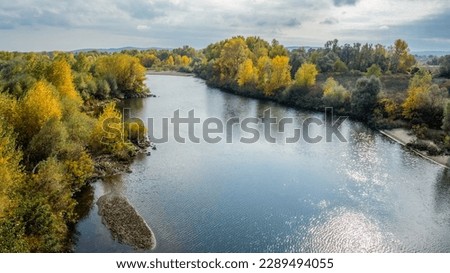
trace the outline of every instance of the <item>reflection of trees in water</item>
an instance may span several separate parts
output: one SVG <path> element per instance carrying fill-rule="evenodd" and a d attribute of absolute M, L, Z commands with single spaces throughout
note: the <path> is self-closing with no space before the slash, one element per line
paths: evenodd
<path fill-rule="evenodd" d="M 80 192 L 76 194 L 75 198 L 77 202 L 77 204 L 75 208 L 75 212 L 77 215 L 77 221 L 79 221 L 87 217 L 92 209 L 94 205 L 94 187 L 89 183 L 82 188 Z"/>
<path fill-rule="evenodd" d="M 132 99 L 127 99 L 126 101 L 118 103 L 121 108 L 129 108 L 134 110 L 132 111 L 140 112 L 144 107 L 144 99 L 138 98 L 130 98 Z"/>
<path fill-rule="evenodd" d="M 77 215 L 76 222 L 78 222 L 88 217 L 89 213 L 90 213 L 94 206 L 95 190 L 93 186 L 89 183 L 82 187 L 81 190 L 75 196 L 75 200 L 77 201 L 77 205 L 75 207 L 74 211 Z M 79 238 L 80 234 L 76 228 L 76 224 L 71 224 L 69 228 L 72 234 L 71 242 L 68 242 L 68 245 L 75 246 Z"/>
<path fill-rule="evenodd" d="M 450 219 L 450 170 L 448 169 L 444 169 L 437 177 L 435 187 L 435 208 L 436 212 L 441 213 L 447 214 L 449 221 Z"/>

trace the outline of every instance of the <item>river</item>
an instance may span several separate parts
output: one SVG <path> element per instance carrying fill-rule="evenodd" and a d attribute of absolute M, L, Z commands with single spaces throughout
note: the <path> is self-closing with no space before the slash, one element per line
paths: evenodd
<path fill-rule="evenodd" d="M 450 252 L 450 175 L 447 170 L 416 155 L 398 144 L 358 122 L 346 120 L 340 129 L 347 142 L 336 141 L 311 144 L 304 141 L 288 144 L 281 140 L 286 133 L 277 133 L 277 143 L 269 143 L 264 138 L 252 144 L 239 143 L 239 132 L 232 135 L 233 143 L 177 143 L 171 136 L 168 142 L 159 144 L 151 156 L 139 155 L 131 166 L 133 172 L 113 177 L 93 184 L 83 200 L 89 204 L 85 210 L 83 219 L 77 224 L 74 251 L 79 252 L 134 252 L 133 248 L 119 243 L 112 238 L 108 230 L 102 225 L 95 202 L 100 196 L 113 190 L 122 192 L 154 231 L 158 243 L 153 252 Z M 153 118 L 157 121 L 164 117 L 172 117 L 178 108 L 182 117 L 194 108 L 196 116 L 203 120 L 214 116 L 225 121 L 232 117 L 261 117 L 268 107 L 274 117 L 295 117 L 296 121 L 287 128 L 298 127 L 304 119 L 313 117 L 323 120 L 324 114 L 293 109 L 270 102 L 236 96 L 206 86 L 203 80 L 192 77 L 148 75 L 147 82 L 156 98 L 126 100 L 124 107 L 131 109 L 131 115 L 142 119 Z M 318 135 L 324 132 L 324 126 L 311 126 L 311 135 Z M 195 131 L 199 137 L 201 127 L 195 126 Z M 186 135 L 186 128 L 181 127 L 181 133 Z"/>

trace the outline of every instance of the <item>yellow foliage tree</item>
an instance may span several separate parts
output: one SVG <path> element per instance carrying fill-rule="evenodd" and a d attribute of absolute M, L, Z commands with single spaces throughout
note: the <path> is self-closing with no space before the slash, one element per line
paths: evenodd
<path fill-rule="evenodd" d="M 24 174 L 20 165 L 22 155 L 21 151 L 16 150 L 16 145 L 15 138 L 12 133 L 12 128 L 9 128 L 5 122 L 0 118 L 0 219 L 4 216 L 5 210 L 13 206 L 14 194 L 15 189 L 24 181 Z"/>
<path fill-rule="evenodd" d="M 52 118 L 61 119 L 62 115 L 62 106 L 53 86 L 44 81 L 38 81 L 28 92 L 20 103 L 21 115 L 21 123 L 17 125 L 19 126 L 20 135 L 27 143 L 31 139 L 33 135 L 37 134 L 45 123 Z"/>
<path fill-rule="evenodd" d="M 288 86 L 291 82 L 289 58 L 285 56 L 277 56 L 272 59 L 272 66 L 271 70 L 272 70 L 270 79 L 269 83 L 269 87 L 265 95 L 272 95 L 275 91 Z"/>
<path fill-rule="evenodd" d="M 94 127 L 91 137 L 90 141 L 90 145 L 96 153 L 110 152 L 120 156 L 126 157 L 124 153 L 128 152 L 129 147 L 129 143 L 125 143 L 124 130 L 124 125 L 122 121 L 122 116 L 120 112 L 116 110 L 116 106 L 115 103 L 109 103 L 104 109 L 102 114 L 99 117 Z"/>
<path fill-rule="evenodd" d="M 265 90 L 268 88 L 268 84 L 270 80 L 272 71 L 272 60 L 267 56 L 262 56 L 258 58 L 257 66 L 258 76 L 258 88 Z"/>
<path fill-rule="evenodd" d="M 4 93 L 0 93 L 0 119 L 4 120 L 6 124 L 11 124 L 15 126 L 17 125 L 19 112 L 18 114 L 17 100 L 13 97 L 8 94 Z"/>
<path fill-rule="evenodd" d="M 136 57 L 124 54 L 115 54 L 108 56 L 104 56 L 98 59 L 96 65 L 96 70 L 99 75 L 109 79 L 114 80 L 117 85 L 118 91 L 123 92 L 125 96 L 129 95 L 131 93 L 142 93 L 145 89 L 145 85 L 144 85 L 146 69 L 140 62 L 140 60 Z"/>
<path fill-rule="evenodd" d="M 188 66 L 191 62 L 191 58 L 188 58 L 190 57 L 184 55 L 184 56 L 181 57 L 181 65 L 184 66 Z"/>
<path fill-rule="evenodd" d="M 175 61 L 172 55 L 171 56 L 170 55 L 166 61 L 166 65 L 170 67 L 173 67 L 175 65 Z"/>
<path fill-rule="evenodd" d="M 408 71 L 408 69 L 416 63 L 414 56 L 409 53 L 409 49 L 408 44 L 403 40 L 399 39 L 395 41 L 390 64 L 390 68 L 393 72 L 397 72 L 404 73 Z"/>
<path fill-rule="evenodd" d="M 350 96 L 350 92 L 337 82 L 334 78 L 330 77 L 326 81 L 324 85 L 323 92 L 323 96 L 322 98 L 324 102 L 325 106 L 334 107 L 339 109 L 346 106 L 347 104 L 349 107 Z"/>
<path fill-rule="evenodd" d="M 69 181 L 71 185 L 71 190 L 75 192 L 79 191 L 84 184 L 87 179 L 91 176 L 94 170 L 94 164 L 92 159 L 86 151 L 82 150 L 78 155 L 77 158 L 74 157 L 70 159 L 67 159 L 64 163 L 67 169 L 66 176 L 67 181 Z"/>
<path fill-rule="evenodd" d="M 410 81 L 407 93 L 409 93 L 405 101 L 402 106 L 403 106 L 403 116 L 409 119 L 413 117 L 417 110 L 423 107 L 427 104 L 428 96 L 431 84 L 432 84 L 432 76 L 430 72 L 423 70 L 419 70 Z"/>
<path fill-rule="evenodd" d="M 221 52 L 220 57 L 215 64 L 218 66 L 220 74 L 220 80 L 223 82 L 236 82 L 239 69 L 240 65 L 249 57 L 250 51 L 246 43 L 242 37 L 236 37 L 238 38 L 233 38 L 226 42 Z"/>
<path fill-rule="evenodd" d="M 239 86 L 243 86 L 247 84 L 256 84 L 258 79 L 258 76 L 257 69 L 253 64 L 252 60 L 250 59 L 246 59 L 240 66 L 238 73 L 238 82 Z"/>
<path fill-rule="evenodd" d="M 78 106 L 82 106 L 81 105 L 83 101 L 80 95 L 76 90 L 73 80 L 71 66 L 67 63 L 65 59 L 60 59 L 53 62 L 49 70 L 47 78 L 57 89 L 62 99 L 67 99 L 73 102 Z"/>
<path fill-rule="evenodd" d="M 315 85 L 317 74 L 318 76 L 318 71 L 315 64 L 309 63 L 304 63 L 298 70 L 295 75 L 295 80 L 296 84 L 297 84 L 304 87 L 310 87 L 314 85 Z"/>

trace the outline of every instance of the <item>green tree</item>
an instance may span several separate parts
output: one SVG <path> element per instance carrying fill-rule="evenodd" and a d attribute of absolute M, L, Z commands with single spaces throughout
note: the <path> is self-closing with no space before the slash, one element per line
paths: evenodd
<path fill-rule="evenodd" d="M 443 123 L 442 128 L 447 134 L 450 133 L 450 102 L 448 99 L 445 103 L 443 119 Z"/>
<path fill-rule="evenodd" d="M 67 130 L 61 121 L 55 117 L 53 117 L 44 124 L 42 128 L 31 140 L 26 151 L 30 161 L 34 164 L 46 159 L 52 155 L 57 156 L 58 154 L 64 147 L 67 144 L 68 136 Z"/>
<path fill-rule="evenodd" d="M 381 89 L 381 83 L 379 79 L 373 76 L 369 78 L 365 77 L 358 79 L 355 90 L 351 93 L 351 106 L 352 114 L 357 118 L 363 120 L 369 120 L 377 103 L 377 97 Z"/>
<path fill-rule="evenodd" d="M 445 55 L 447 56 L 444 56 L 439 59 L 440 67 L 440 75 L 443 77 L 450 78 L 450 55 Z"/>

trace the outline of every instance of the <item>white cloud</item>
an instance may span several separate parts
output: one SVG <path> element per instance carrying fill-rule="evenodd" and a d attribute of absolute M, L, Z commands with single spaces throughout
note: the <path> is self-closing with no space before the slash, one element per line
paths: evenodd
<path fill-rule="evenodd" d="M 151 28 L 147 25 L 137 25 L 136 29 L 142 31 L 150 29 Z"/>
<path fill-rule="evenodd" d="M 442 0 L 421 1 L 417 0 L 398 0 L 394 1 L 384 0 L 289 0 L 285 1 L 251 0 L 226 1 L 220 0 L 137 0 L 126 2 L 119 0 L 72 0 L 50 1 L 17 0 L 0 2 L 0 34 L 3 38 L 0 48 L 12 50 L 8 37 L 14 31 L 21 31 L 24 36 L 31 32 L 42 31 L 43 38 L 46 27 L 54 27 L 67 30 L 75 29 L 108 34 L 115 37 L 142 37 L 142 31 L 152 28 L 152 37 L 142 42 L 156 42 L 161 44 L 140 44 L 135 46 L 179 46 L 187 43 L 197 47 L 202 47 L 216 40 L 235 35 L 257 35 L 267 39 L 276 38 L 285 44 L 322 45 L 326 40 L 337 38 L 342 41 L 352 42 L 372 39 L 381 40 L 383 34 L 400 26 L 413 24 L 418 21 L 438 15 L 447 13 L 450 9 L 450 1 Z M 79 37 L 79 48 L 97 42 Z M 52 46 L 60 41 L 46 41 Z"/>

